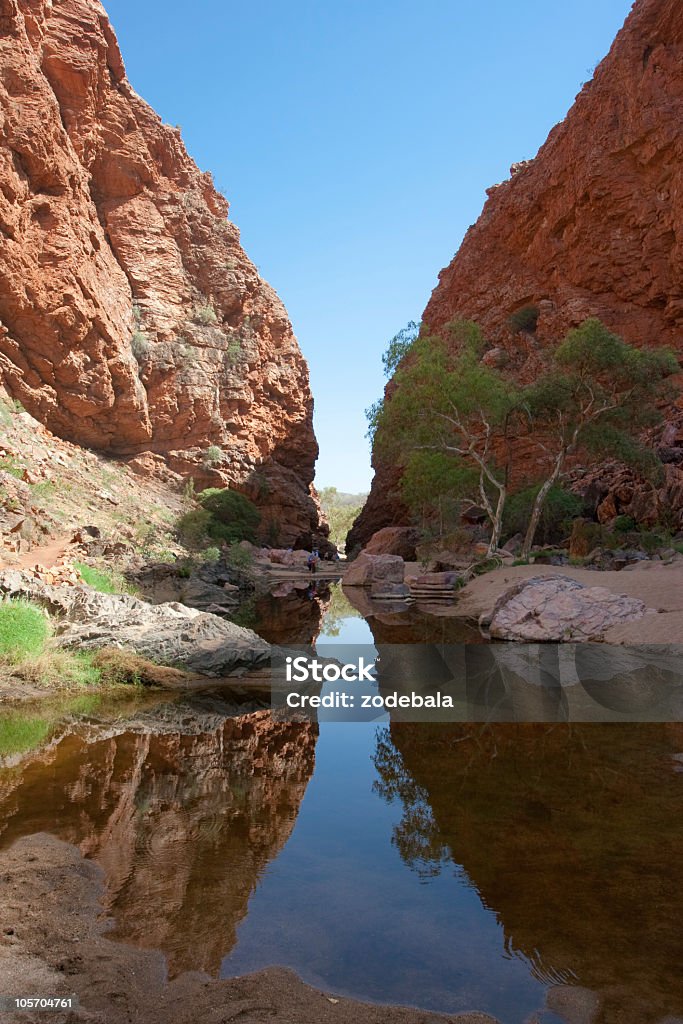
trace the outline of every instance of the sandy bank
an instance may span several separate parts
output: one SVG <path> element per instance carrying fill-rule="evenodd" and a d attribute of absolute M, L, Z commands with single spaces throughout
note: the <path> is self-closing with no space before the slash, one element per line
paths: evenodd
<path fill-rule="evenodd" d="M 476 578 L 461 591 L 457 603 L 458 614 L 464 617 L 477 619 L 483 612 L 490 612 L 498 598 L 511 586 L 521 580 L 536 576 L 565 575 L 586 586 L 603 587 L 614 593 L 638 598 L 659 614 L 647 615 L 640 621 L 612 628 L 605 634 L 605 641 L 613 643 L 683 643 L 683 561 L 668 565 L 658 562 L 642 562 L 636 568 L 620 571 L 596 571 L 568 566 L 540 566 L 526 565 L 503 567 Z"/>

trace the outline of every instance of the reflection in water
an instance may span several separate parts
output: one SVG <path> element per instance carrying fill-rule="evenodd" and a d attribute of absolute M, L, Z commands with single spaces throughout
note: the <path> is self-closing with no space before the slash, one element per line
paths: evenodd
<path fill-rule="evenodd" d="M 680 923 L 683 918 L 683 831 L 681 825 L 683 727 L 675 725 L 493 725 L 393 723 L 388 730 L 357 722 L 317 725 L 276 721 L 268 711 L 253 711 L 254 691 L 180 701 L 136 697 L 138 708 L 118 709 L 114 722 L 98 708 L 80 707 L 90 720 L 61 727 L 37 712 L 8 718 L 3 745 L 9 765 L 0 771 L 0 846 L 43 829 L 77 845 L 103 867 L 112 937 L 165 952 L 171 975 L 190 968 L 231 976 L 272 964 L 286 964 L 317 986 L 363 998 L 451 1012 L 481 1008 L 507 1024 L 656 1024 L 683 1014 Z M 322 584 L 256 599 L 248 613 L 261 616 L 260 630 L 280 643 L 389 643 L 417 636 L 436 644 L 454 620 L 389 609 L 351 610 L 341 588 Z M 509 682 L 514 666 L 492 647 L 473 649 L 475 691 Z M 571 1002 L 578 986 L 585 988 L 584 1011 Z"/>
<path fill-rule="evenodd" d="M 439 875 L 448 863 L 456 863 L 503 925 L 506 947 L 526 960 L 535 976 L 548 984 L 569 983 L 595 989 L 602 1005 L 599 1021 L 644 1024 L 683 1012 L 683 991 L 681 921 L 683 917 L 683 842 L 681 778 L 672 770 L 683 744 L 682 726 L 630 725 L 555 726 L 503 725 L 484 727 L 400 723 L 378 733 L 375 763 L 379 776 L 376 792 L 402 809 L 391 839 L 405 864 L 425 879 Z"/>
<path fill-rule="evenodd" d="M 306 786 L 313 771 L 317 728 L 310 724 L 279 723 L 266 710 L 237 718 L 198 720 L 190 708 L 180 708 L 162 730 L 126 731 L 125 726 L 75 731 L 19 767 L 0 774 L 0 843 L 4 846 L 25 835 L 46 830 L 76 845 L 105 869 L 106 907 L 116 922 L 111 937 L 166 952 L 171 976 L 191 968 L 217 974 L 222 958 L 236 942 L 236 930 L 264 868 L 281 850 L 291 833 Z"/>

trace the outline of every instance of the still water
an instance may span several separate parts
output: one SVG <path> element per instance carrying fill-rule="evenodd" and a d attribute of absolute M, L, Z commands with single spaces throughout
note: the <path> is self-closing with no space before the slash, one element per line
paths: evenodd
<path fill-rule="evenodd" d="M 0 772 L 0 846 L 42 830 L 73 843 L 104 867 L 111 938 L 164 951 L 170 976 L 191 968 L 226 977 L 279 963 L 325 991 L 449 1012 L 479 1008 L 507 1024 L 655 1024 L 683 1014 L 681 922 L 683 918 L 683 727 L 678 725 L 498 726 L 275 722 L 266 709 L 243 714 L 223 693 L 168 701 L 157 697 L 137 705 L 80 707 L 54 716 L 42 731 L 5 722 L 6 735 L 14 738 Z M 288 601 L 294 637 L 277 607 L 268 620 L 283 640 L 369 644 L 396 627 L 394 611 L 382 623 L 349 607 L 337 591 L 323 597 L 308 593 L 297 613 L 292 593 L 269 601 Z M 409 628 L 422 634 L 454 627 L 414 620 Z M 249 611 L 268 629 L 264 608 Z"/>

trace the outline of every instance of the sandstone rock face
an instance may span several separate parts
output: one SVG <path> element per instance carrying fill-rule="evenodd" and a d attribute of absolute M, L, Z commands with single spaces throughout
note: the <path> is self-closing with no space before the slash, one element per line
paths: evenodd
<path fill-rule="evenodd" d="M 344 586 L 354 586 L 369 587 L 379 583 L 395 584 L 402 584 L 404 579 L 405 565 L 402 557 L 390 555 L 373 555 L 361 553 L 358 557 L 350 566 L 344 576 Z"/>
<path fill-rule="evenodd" d="M 428 329 L 438 334 L 454 317 L 477 320 L 492 347 L 483 360 L 527 381 L 536 375 L 544 347 L 561 339 L 567 330 L 593 315 L 634 345 L 670 345 L 683 354 L 683 135 L 680 128 L 683 111 L 683 10 L 678 0 L 638 0 L 608 54 L 582 89 L 567 117 L 554 128 L 535 158 L 513 166 L 510 179 L 489 189 L 483 213 L 467 233 L 452 263 L 443 270 L 422 318 Z M 350 536 L 352 543 L 364 545 L 376 529 L 402 522 L 395 492 L 397 474 L 390 466 L 378 465 L 369 500 Z M 539 310 L 536 327 L 518 332 L 509 326 L 509 316 L 529 305 Z M 668 496 L 683 491 L 683 474 L 672 464 L 666 486 Z M 672 439 L 677 453 L 683 452 L 683 430 L 678 426 Z"/>
<path fill-rule="evenodd" d="M 228 219 L 228 203 L 188 156 L 177 128 L 165 125 L 129 84 L 116 39 L 100 0 L 0 0 L 0 383 L 55 433 L 80 444 L 133 459 L 142 472 L 169 469 L 183 477 L 193 476 L 198 487 L 234 485 L 256 501 L 285 544 L 318 528 L 319 510 L 310 488 L 317 456 L 308 373 L 284 307 L 241 248 L 238 229 Z M 209 445 L 221 450 L 217 457 L 206 458 Z"/>
<path fill-rule="evenodd" d="M 528 642 L 590 641 L 599 638 L 609 627 L 641 619 L 648 610 L 642 601 L 623 595 L 614 595 L 604 587 L 586 587 L 569 577 L 553 576 L 527 579 L 506 591 L 496 603 L 489 624 L 489 632 L 495 639 Z"/>
<path fill-rule="evenodd" d="M 420 539 L 419 531 L 410 527 L 386 527 L 373 535 L 363 551 L 368 554 L 387 554 L 398 555 L 408 562 L 416 559 L 416 547 Z"/>
<path fill-rule="evenodd" d="M 162 664 L 179 666 L 208 677 L 221 677 L 243 668 L 257 668 L 269 664 L 271 647 L 254 632 L 208 612 L 202 612 L 175 602 L 152 605 L 129 595 L 101 594 L 85 586 L 58 587 L 44 584 L 19 571 L 10 570 L 0 574 L 0 594 L 35 601 L 58 618 L 57 637 L 60 646 L 82 650 L 95 650 L 105 647 L 117 647 L 127 649 Z"/>

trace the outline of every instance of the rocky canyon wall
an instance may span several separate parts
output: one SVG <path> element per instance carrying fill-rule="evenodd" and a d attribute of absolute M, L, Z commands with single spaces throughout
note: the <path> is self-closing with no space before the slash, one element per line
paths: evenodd
<path fill-rule="evenodd" d="M 0 384 L 58 436 L 131 460 L 142 472 L 170 471 L 204 486 L 234 485 L 256 500 L 284 544 L 319 528 L 319 510 L 310 488 L 317 454 L 307 367 L 297 344 L 285 308 L 242 249 L 237 228 L 228 219 L 228 203 L 186 153 L 178 129 L 164 123 L 130 86 L 112 27 L 99 0 L 0 0 Z"/>
<path fill-rule="evenodd" d="M 512 166 L 510 179 L 490 188 L 481 217 L 468 231 L 453 261 L 442 272 L 422 318 L 429 332 L 440 333 L 453 318 L 472 318 L 481 325 L 491 346 L 487 359 L 507 366 L 519 379 L 532 378 L 543 348 L 560 340 L 567 330 L 593 315 L 630 342 L 639 345 L 670 345 L 683 355 L 683 34 L 683 7 L 678 0 L 638 0 L 610 51 L 581 90 L 569 114 L 553 130 L 535 158 Z M 393 494 L 399 476 L 395 467 L 378 465 L 369 501 L 350 537 L 351 544 L 364 543 L 375 529 L 401 521 L 405 513 Z M 529 305 L 539 310 L 535 331 L 517 332 L 509 326 L 510 315 Z M 672 413 L 666 444 L 675 448 L 683 445 L 679 419 Z"/>

